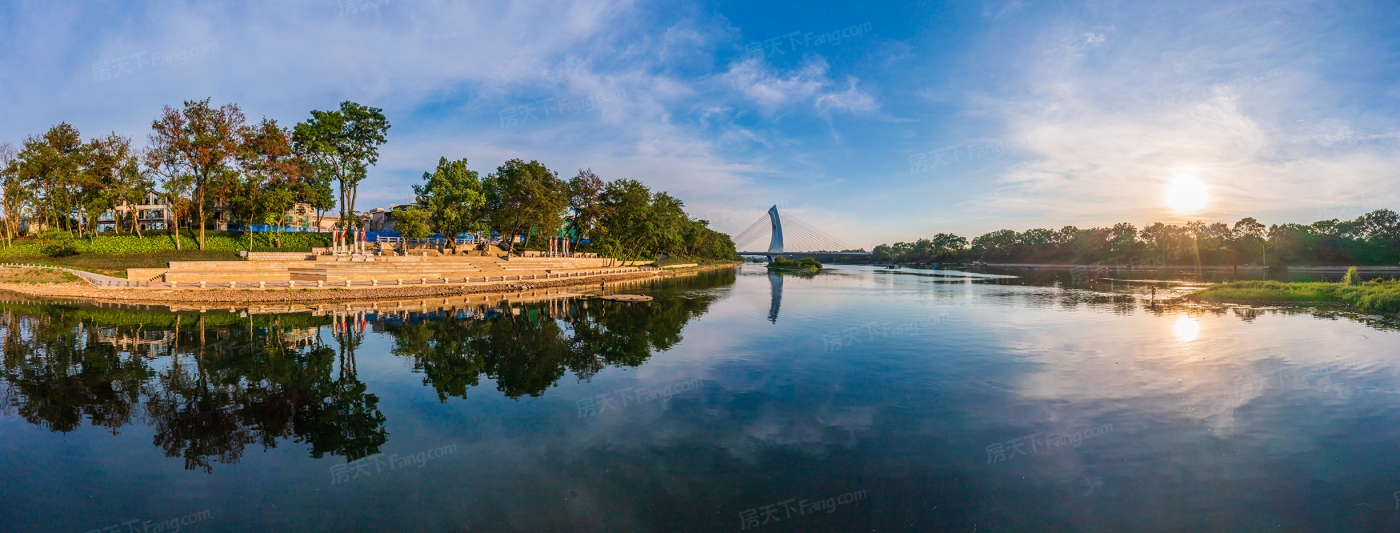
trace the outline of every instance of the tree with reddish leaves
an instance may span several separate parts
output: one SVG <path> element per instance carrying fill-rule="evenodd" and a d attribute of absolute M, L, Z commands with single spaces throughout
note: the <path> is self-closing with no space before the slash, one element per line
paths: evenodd
<path fill-rule="evenodd" d="M 192 199 L 196 212 L 196 221 L 199 226 L 198 245 L 201 250 L 205 249 L 206 195 L 209 187 L 234 171 L 242 142 L 241 135 L 245 127 L 243 114 L 236 104 L 228 104 L 215 108 L 210 105 L 210 98 L 200 101 L 185 101 L 183 111 L 165 106 L 160 118 L 153 122 L 147 160 L 168 167 L 161 175 L 187 177 L 193 188 Z"/>
<path fill-rule="evenodd" d="M 250 226 L 260 221 L 276 227 L 279 244 L 282 218 L 298 201 L 297 190 L 306 164 L 293 150 L 289 130 L 279 127 L 276 121 L 264 118 L 259 124 L 248 126 L 241 131 L 242 147 L 238 157 L 241 171 L 230 178 L 230 203 L 241 218 L 247 220 Z M 249 250 L 252 251 L 252 232 L 248 230 Z"/>

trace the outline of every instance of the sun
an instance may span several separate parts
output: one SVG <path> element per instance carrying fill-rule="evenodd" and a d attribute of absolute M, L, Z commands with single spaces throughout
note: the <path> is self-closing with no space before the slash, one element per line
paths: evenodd
<path fill-rule="evenodd" d="M 1187 343 L 1193 341 L 1199 336 L 1201 327 L 1198 321 L 1192 318 L 1185 316 L 1180 316 L 1173 325 L 1173 331 L 1176 337 L 1180 342 Z"/>
<path fill-rule="evenodd" d="M 1170 208 L 1178 213 L 1186 214 L 1201 210 L 1209 203 L 1210 197 L 1206 185 L 1194 176 L 1179 176 L 1172 179 L 1167 188 L 1166 192 L 1165 201 Z"/>

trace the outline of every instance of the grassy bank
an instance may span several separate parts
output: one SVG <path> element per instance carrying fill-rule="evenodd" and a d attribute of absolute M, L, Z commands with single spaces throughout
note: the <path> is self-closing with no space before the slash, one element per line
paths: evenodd
<path fill-rule="evenodd" d="M 140 238 L 134 234 L 120 235 L 103 235 L 92 238 L 75 239 L 63 233 L 53 233 L 43 236 L 18 239 L 10 247 L 0 245 L 0 262 L 9 263 L 62 266 L 111 276 L 124 277 L 127 268 L 164 268 L 172 261 L 218 261 L 241 260 L 238 252 L 248 250 L 249 240 L 246 235 L 227 232 L 206 232 L 206 250 L 199 250 L 192 232 L 181 231 L 181 250 L 176 250 L 175 236 L 168 232 L 149 232 Z M 253 251 L 274 251 L 301 252 L 329 245 L 329 235 L 312 233 L 283 233 L 281 239 L 282 247 L 276 247 L 275 234 L 259 233 L 252 236 Z"/>
<path fill-rule="evenodd" d="M 54 233 L 43 236 L 18 239 L 10 246 L 0 246 L 0 259 L 7 260 L 13 257 L 60 257 L 86 253 L 117 255 L 148 254 L 177 251 L 175 236 L 168 232 L 148 232 L 142 238 L 133 234 L 117 235 L 103 235 L 92 238 L 75 239 L 63 233 Z M 252 251 L 277 251 L 296 252 L 309 251 L 313 247 L 329 246 L 329 234 L 317 233 L 282 233 L 281 247 L 276 247 L 276 234 L 258 233 L 252 236 Z M 249 239 L 245 234 L 225 232 L 207 232 L 205 251 L 234 253 L 249 250 Z M 197 241 L 190 232 L 180 231 L 181 251 L 198 251 Z"/>
<path fill-rule="evenodd" d="M 60 270 L 38 269 L 18 269 L 6 268 L 0 270 L 0 283 L 44 284 L 57 283 L 75 283 L 81 280 L 78 277 L 68 272 Z"/>
<path fill-rule="evenodd" d="M 1388 314 L 1400 313 L 1400 280 L 1373 280 L 1354 285 L 1324 282 L 1239 281 L 1215 285 L 1196 293 L 1195 297 L 1205 301 L 1247 303 L 1335 304 L 1346 305 L 1359 312 Z"/>
<path fill-rule="evenodd" d="M 164 268 L 172 261 L 236 261 L 244 259 L 236 252 L 218 251 L 182 250 L 132 254 L 85 253 L 60 257 L 38 256 L 7 256 L 0 260 L 6 263 L 12 263 L 59 266 L 122 278 L 126 277 L 126 268 Z"/>

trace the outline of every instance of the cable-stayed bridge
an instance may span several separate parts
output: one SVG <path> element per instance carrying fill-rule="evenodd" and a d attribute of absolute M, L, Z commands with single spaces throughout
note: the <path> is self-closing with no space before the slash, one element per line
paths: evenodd
<path fill-rule="evenodd" d="M 742 250 L 756 244 L 761 244 L 766 237 L 768 241 L 767 251 L 741 251 L 740 255 L 762 255 L 771 258 L 778 256 L 809 256 L 819 258 L 825 256 L 868 256 L 869 252 L 843 252 L 852 247 L 835 237 L 789 214 L 780 213 L 775 204 L 768 211 L 766 215 L 760 217 L 733 239 L 737 249 Z"/>

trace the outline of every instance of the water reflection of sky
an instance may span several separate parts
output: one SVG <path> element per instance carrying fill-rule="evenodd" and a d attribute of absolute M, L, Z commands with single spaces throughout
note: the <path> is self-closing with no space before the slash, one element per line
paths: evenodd
<path fill-rule="evenodd" d="M 138 422 L 114 432 L 88 425 L 67 433 L 48 432 L 15 416 L 0 418 L 0 451 L 13 460 L 0 466 L 12 524 L 84 531 L 139 517 L 155 520 L 211 508 L 201 530 L 280 528 L 304 530 L 643 531 L 708 531 L 738 529 L 757 513 L 761 530 L 839 531 L 1034 530 L 1038 531 L 1231 530 L 1365 531 L 1397 527 L 1392 493 L 1400 489 L 1395 330 L 1346 317 L 1282 310 L 1244 310 L 1153 302 L 1140 284 L 1083 287 L 975 277 L 953 280 L 849 267 L 811 277 L 785 276 L 778 283 L 759 266 L 745 266 L 733 279 L 653 289 L 659 300 L 688 298 L 706 302 L 702 312 L 684 321 L 680 340 L 635 366 L 610 363 L 584 382 L 568 371 L 537 395 L 505 395 L 531 380 L 535 366 L 507 375 L 511 383 L 484 376 L 461 397 L 439 398 L 433 376 L 416 370 L 401 338 L 370 332 L 357 350 L 358 378 L 377 399 L 388 437 L 380 452 L 404 456 L 455 443 L 457 451 L 419 468 L 396 469 L 334 485 L 328 472 L 346 457 L 310 458 L 308 445 L 288 439 L 269 449 L 251 444 L 237 463 L 216 464 L 211 473 L 187 470 L 152 444 L 158 432 Z M 863 498 L 811 513 L 790 507 L 859 492 Z"/>

